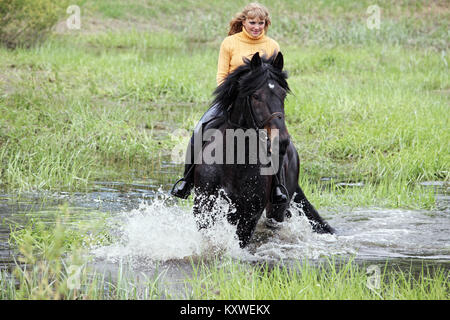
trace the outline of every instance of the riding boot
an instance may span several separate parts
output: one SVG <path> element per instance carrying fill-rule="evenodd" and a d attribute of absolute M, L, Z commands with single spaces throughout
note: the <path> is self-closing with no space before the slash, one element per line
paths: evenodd
<path fill-rule="evenodd" d="M 194 181 L 193 174 L 195 166 L 195 154 L 196 156 L 195 149 L 194 138 L 198 132 L 199 126 L 203 126 L 203 122 L 202 124 L 201 120 L 194 130 L 193 135 L 192 135 L 188 146 L 187 151 L 185 162 L 185 168 L 184 172 L 183 177 L 176 182 L 172 188 L 171 193 L 174 196 L 178 197 L 182 199 L 187 199 L 194 185 Z"/>
<path fill-rule="evenodd" d="M 274 181 L 276 182 L 272 189 L 271 200 L 272 204 L 282 204 L 288 202 L 288 198 L 289 198 L 286 186 L 285 185 L 285 179 L 283 171 L 281 167 L 278 172 L 274 177 Z"/>
<path fill-rule="evenodd" d="M 172 188 L 171 193 L 172 195 L 182 199 L 187 199 L 194 185 L 193 173 L 195 164 L 191 163 L 192 164 L 186 164 L 185 167 L 185 172 L 184 177 L 180 179 L 176 182 Z"/>
<path fill-rule="evenodd" d="M 210 107 L 200 120 L 194 129 L 193 135 L 191 137 L 186 158 L 184 176 L 176 182 L 172 188 L 171 193 L 172 195 L 183 199 L 187 199 L 194 185 L 195 158 L 199 155 L 196 153 L 194 139 L 203 139 L 199 134 L 201 128 L 204 133 L 207 129 L 211 129 L 220 126 L 225 120 L 225 113 L 217 104 Z M 204 145 L 202 140 L 202 150 Z"/>

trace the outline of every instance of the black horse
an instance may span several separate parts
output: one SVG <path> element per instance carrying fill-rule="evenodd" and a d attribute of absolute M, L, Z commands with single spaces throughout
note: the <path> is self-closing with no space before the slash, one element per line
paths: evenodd
<path fill-rule="evenodd" d="M 289 136 L 284 119 L 284 99 L 290 91 L 287 81 L 287 74 L 283 69 L 283 56 L 281 52 L 268 58 L 262 57 L 257 52 L 251 59 L 244 59 L 245 63 L 228 76 L 225 80 L 214 92 L 215 98 L 212 104 L 222 109 L 227 119 L 217 128 L 223 139 L 219 142 L 216 136 L 203 145 L 203 150 L 215 150 L 210 154 L 222 153 L 222 159 L 234 159 L 231 163 L 224 160 L 219 163 L 203 163 L 195 165 L 194 174 L 195 195 L 194 200 L 194 212 L 199 228 L 206 228 L 215 219 L 204 219 L 212 214 L 214 203 L 221 192 L 225 193 L 233 208 L 227 214 L 227 220 L 237 226 L 237 234 L 242 248 L 247 245 L 265 208 L 268 220 L 282 222 L 289 213 L 288 209 L 291 200 L 300 206 L 315 231 L 321 233 L 331 233 L 335 231 L 321 217 L 305 196 L 298 183 L 300 162 L 298 154 Z M 263 168 L 268 169 L 267 163 L 263 164 L 259 159 L 252 163 L 248 161 L 254 148 L 249 139 L 245 140 L 244 148 L 238 149 L 238 142 L 233 135 L 231 139 L 226 132 L 240 130 L 247 132 L 252 129 L 254 133 L 266 132 L 267 136 L 265 141 L 257 134 L 259 147 L 265 142 L 272 160 L 271 165 L 275 162 L 279 164 L 275 174 L 261 174 Z M 288 202 L 280 204 L 272 204 L 271 197 L 272 179 L 276 179 L 275 184 L 286 188 L 289 198 Z M 238 163 L 237 158 L 245 153 L 246 163 Z M 229 148 L 231 144 L 233 148 L 231 152 Z"/>

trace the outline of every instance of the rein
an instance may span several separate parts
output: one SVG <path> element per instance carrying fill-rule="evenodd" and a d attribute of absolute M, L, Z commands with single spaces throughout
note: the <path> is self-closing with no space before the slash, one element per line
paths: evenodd
<path fill-rule="evenodd" d="M 285 115 L 281 112 L 274 112 L 263 121 L 261 122 L 256 119 L 253 112 L 253 109 L 250 102 L 249 97 L 248 95 L 246 98 L 246 102 L 245 106 L 244 113 L 250 118 L 252 126 L 247 127 L 249 128 L 244 128 L 244 127 L 238 124 L 231 121 L 229 116 L 227 116 L 227 120 L 230 125 L 239 128 L 244 129 L 248 129 L 252 128 L 258 131 L 266 126 L 272 119 L 277 118 L 282 119 Z M 227 110 L 228 115 L 233 107 L 233 104 L 231 104 Z"/>

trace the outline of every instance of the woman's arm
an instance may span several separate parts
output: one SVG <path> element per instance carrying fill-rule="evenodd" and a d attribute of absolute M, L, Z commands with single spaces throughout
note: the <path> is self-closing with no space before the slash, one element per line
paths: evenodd
<path fill-rule="evenodd" d="M 225 39 L 222 43 L 220 47 L 218 62 L 218 67 L 217 71 L 216 80 L 218 86 L 223 82 L 229 73 L 229 69 L 231 57 L 231 54 L 229 46 L 227 44 L 227 39 Z"/>
<path fill-rule="evenodd" d="M 274 53 L 276 53 L 280 52 L 280 47 L 278 43 L 274 40 L 272 38 L 274 45 Z"/>

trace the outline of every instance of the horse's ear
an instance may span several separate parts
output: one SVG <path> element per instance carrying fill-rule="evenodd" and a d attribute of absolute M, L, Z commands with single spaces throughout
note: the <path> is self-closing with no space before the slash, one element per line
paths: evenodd
<path fill-rule="evenodd" d="M 278 52 L 278 53 L 272 64 L 273 66 L 281 71 L 283 68 L 284 64 L 284 60 L 283 56 L 281 52 Z"/>
<path fill-rule="evenodd" d="M 262 65 L 262 61 L 259 55 L 259 52 L 256 52 L 253 56 L 250 62 L 250 66 L 252 70 L 254 70 Z"/>

